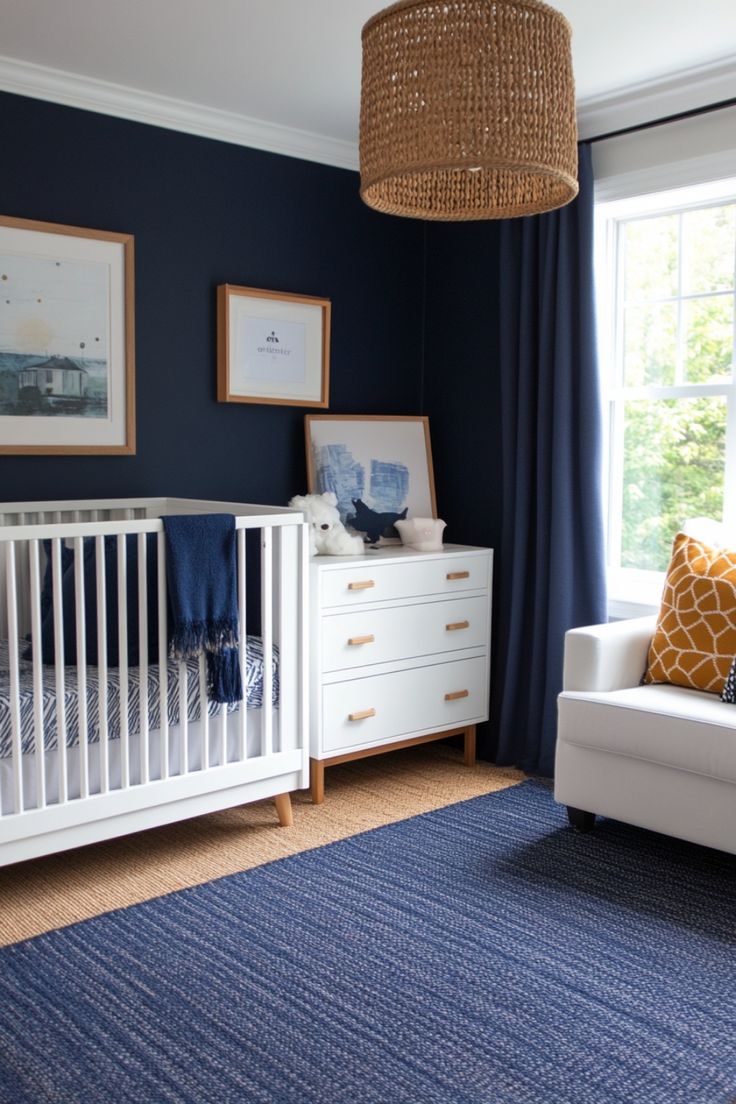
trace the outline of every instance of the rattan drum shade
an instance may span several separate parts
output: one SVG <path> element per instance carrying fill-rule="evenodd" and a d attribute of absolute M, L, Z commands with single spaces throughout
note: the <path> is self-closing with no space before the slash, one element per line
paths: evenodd
<path fill-rule="evenodd" d="M 569 24 L 560 13 L 537 0 L 401 0 L 372 17 L 362 29 L 363 59 L 360 128 L 361 196 L 368 205 L 384 213 L 436 220 L 465 220 L 503 218 L 540 213 L 564 205 L 577 195 L 577 135 Z"/>

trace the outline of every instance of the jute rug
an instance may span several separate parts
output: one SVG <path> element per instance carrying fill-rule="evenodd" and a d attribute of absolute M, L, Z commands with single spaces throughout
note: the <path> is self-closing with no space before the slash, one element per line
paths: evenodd
<path fill-rule="evenodd" d="M 279 828 L 272 801 L 260 802 L 0 869 L 0 945 L 6 945 L 116 909 L 196 885 L 463 800 L 505 788 L 523 780 L 522 772 L 481 762 L 471 769 L 464 767 L 460 751 L 443 744 L 434 744 L 331 767 L 326 773 L 326 803 L 315 807 L 306 792 L 293 795 L 294 827 Z"/>

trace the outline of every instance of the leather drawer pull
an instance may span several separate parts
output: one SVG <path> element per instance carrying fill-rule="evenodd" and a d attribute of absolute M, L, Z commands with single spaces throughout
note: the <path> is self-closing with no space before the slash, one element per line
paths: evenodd
<path fill-rule="evenodd" d="M 470 625 L 469 621 L 467 620 L 461 622 L 446 624 L 445 628 L 447 632 L 468 629 Z"/>
<path fill-rule="evenodd" d="M 348 715 L 348 721 L 358 721 L 370 718 L 376 716 L 376 711 L 373 707 L 369 709 L 360 711 Z"/>
<path fill-rule="evenodd" d="M 363 590 L 372 588 L 375 586 L 375 582 L 372 580 L 364 580 L 366 581 L 352 582 L 348 584 L 348 589 L 353 591 L 358 590 Z"/>
<path fill-rule="evenodd" d="M 459 691 L 446 693 L 444 696 L 445 701 L 452 701 L 461 699 L 469 697 L 469 691 L 466 689 Z"/>
<path fill-rule="evenodd" d="M 447 573 L 446 578 L 448 580 L 455 580 L 466 579 L 470 577 L 470 571 L 459 571 L 457 572 L 453 572 Z"/>
<path fill-rule="evenodd" d="M 375 642 L 375 637 L 372 633 L 367 635 L 349 638 L 347 642 L 349 646 L 362 645 Z"/>

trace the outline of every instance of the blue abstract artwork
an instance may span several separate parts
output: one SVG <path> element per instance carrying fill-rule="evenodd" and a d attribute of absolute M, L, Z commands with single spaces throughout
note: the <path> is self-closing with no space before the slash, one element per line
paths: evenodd
<path fill-rule="evenodd" d="M 337 497 L 341 520 L 345 523 L 348 513 L 352 511 L 352 500 L 364 497 L 366 492 L 365 471 L 363 465 L 356 461 L 345 444 L 330 444 L 314 448 L 314 457 L 317 482 L 321 492 L 333 491 Z"/>
<path fill-rule="evenodd" d="M 370 511 L 381 514 L 415 517 L 433 517 L 435 513 L 427 419 L 421 417 L 366 415 L 310 415 L 307 424 L 309 460 L 310 490 L 335 493 L 342 522 L 349 525 L 348 519 L 355 516 L 355 503 L 360 502 Z"/>
<path fill-rule="evenodd" d="M 373 509 L 379 512 L 400 512 L 407 500 L 409 489 L 409 471 L 406 465 L 396 462 L 371 460 L 370 493 L 373 504 Z"/>
<path fill-rule="evenodd" d="M 354 512 L 353 500 L 365 499 L 375 511 L 400 513 L 407 501 L 410 481 L 408 468 L 404 463 L 371 459 L 370 464 L 370 474 L 367 480 L 365 466 L 357 460 L 345 444 L 331 444 L 315 447 L 314 455 L 318 486 L 324 491 L 334 491 L 338 500 L 338 509 L 343 522 Z"/>

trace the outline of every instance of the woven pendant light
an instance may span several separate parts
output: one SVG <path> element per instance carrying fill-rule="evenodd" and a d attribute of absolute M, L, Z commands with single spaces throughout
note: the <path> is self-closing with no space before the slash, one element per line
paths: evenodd
<path fill-rule="evenodd" d="M 577 195 L 577 135 L 569 24 L 559 12 L 538 0 L 401 0 L 373 16 L 362 29 L 363 59 L 360 128 L 361 197 L 369 206 L 381 212 L 431 220 L 467 220 L 504 218 L 541 213 L 564 205 Z"/>

